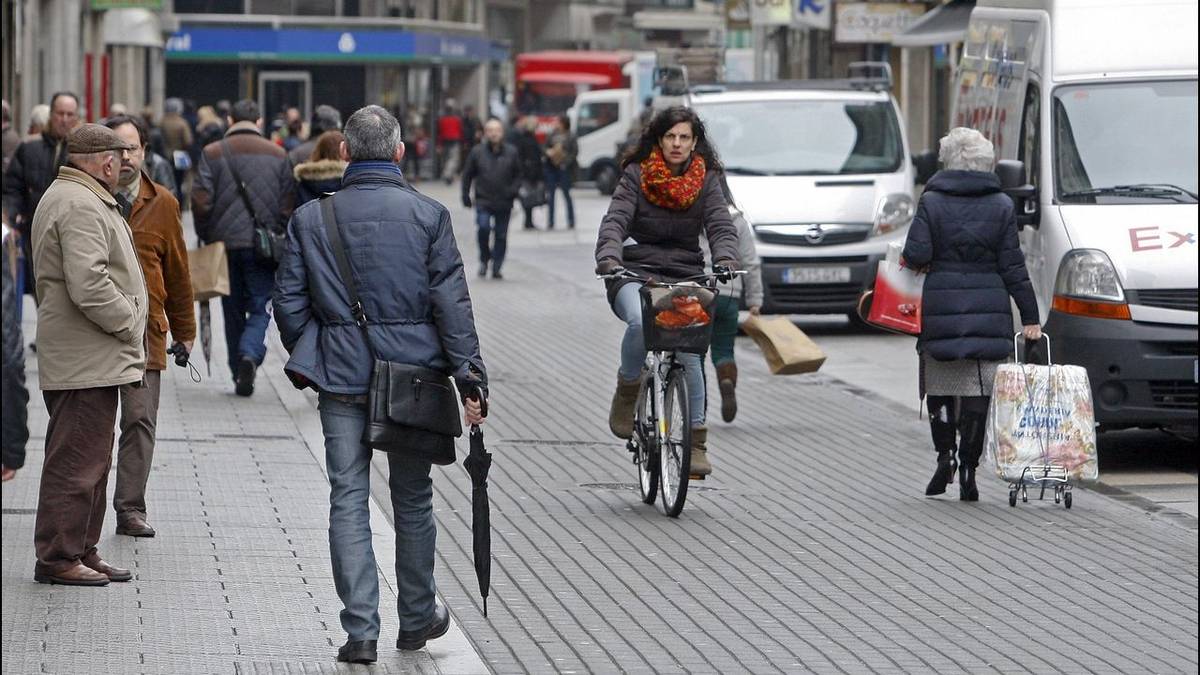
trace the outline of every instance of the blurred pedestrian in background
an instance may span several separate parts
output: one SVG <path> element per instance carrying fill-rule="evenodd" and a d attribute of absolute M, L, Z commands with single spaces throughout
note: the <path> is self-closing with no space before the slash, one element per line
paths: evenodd
<path fill-rule="evenodd" d="M 462 145 L 464 141 L 462 117 L 457 113 L 457 105 L 453 98 L 445 101 L 442 115 L 438 118 L 437 138 L 442 164 L 441 176 L 447 185 L 451 184 L 459 172 Z"/>
<path fill-rule="evenodd" d="M 463 108 L 462 118 L 463 138 L 463 149 L 462 147 L 464 162 L 466 153 L 473 147 L 483 141 L 483 122 L 481 121 L 472 104 L 466 104 Z"/>
<path fill-rule="evenodd" d="M 194 139 L 191 126 L 183 116 L 184 108 L 183 100 L 177 98 L 167 98 L 164 103 L 164 112 L 159 125 L 164 143 L 165 155 L 172 163 L 175 169 L 176 198 L 182 202 L 185 176 L 192 165 L 191 151 Z"/>
<path fill-rule="evenodd" d="M 141 117 L 145 125 L 149 132 L 150 141 L 149 146 L 152 152 L 169 160 L 172 166 L 172 171 L 174 171 L 174 165 L 173 158 L 169 157 L 166 149 L 166 145 L 163 139 L 161 128 L 158 126 L 155 108 L 150 105 L 145 105 L 141 112 Z"/>
<path fill-rule="evenodd" d="M 29 123 L 24 140 L 35 140 L 41 137 L 44 132 L 48 128 L 50 116 L 50 106 L 46 104 L 38 104 L 33 106 L 30 112 Z"/>
<path fill-rule="evenodd" d="M 198 160 L 200 154 L 206 146 L 221 139 L 228 123 L 219 116 L 214 108 L 210 106 L 201 106 L 197 112 L 197 126 L 194 147 L 198 150 L 196 154 Z"/>
<path fill-rule="evenodd" d="M 123 216 L 124 200 L 115 196 L 124 154 L 135 149 L 107 127 L 86 123 L 71 133 L 66 144 L 70 159 L 43 197 L 32 222 L 33 252 L 37 281 L 38 309 L 39 377 L 49 415 L 35 529 L 35 580 L 41 583 L 94 586 L 132 579 L 131 572 L 106 564 L 97 550 L 106 510 L 106 489 L 111 462 L 120 386 L 143 383 L 146 359 L 144 345 L 149 299 L 130 229 Z"/>
<path fill-rule="evenodd" d="M 398 170 L 404 151 L 398 121 L 383 108 L 369 105 L 347 119 L 341 157 L 349 162 L 341 192 L 298 209 L 289 225 L 288 250 L 278 274 L 273 300 L 282 341 L 290 355 L 285 371 L 296 386 L 317 389 L 330 483 L 330 545 L 334 585 L 344 606 L 339 618 L 348 638 L 336 655 L 339 662 L 368 663 L 376 661 L 380 630 L 378 572 L 372 546 L 369 503 L 373 449 L 362 441 L 368 420 L 366 401 L 374 358 L 429 368 L 455 377 L 460 392 L 485 391 L 487 382 L 461 259 L 447 208 L 409 188 Z M 432 458 L 444 464 L 446 458 L 428 448 L 414 447 L 409 451 L 388 451 L 389 489 L 394 513 L 399 649 L 415 650 L 448 631 L 449 611 L 437 603 L 434 575 L 436 527 L 433 515 Z M 356 318 L 327 233 L 337 226 L 363 310 Z M 481 424 L 481 402 L 465 401 L 467 424 Z M 356 321 L 363 316 L 373 344 Z M 327 222 L 322 212 L 327 205 L 335 222 Z"/>
<path fill-rule="evenodd" d="M 323 132 L 309 159 L 294 167 L 294 175 L 297 181 L 297 190 L 296 203 L 297 207 L 326 193 L 335 192 L 341 188 L 344 172 L 348 163 L 341 158 L 340 148 L 345 139 L 341 131 L 334 130 Z"/>
<path fill-rule="evenodd" d="M 0 418 L 0 480 L 7 481 L 14 477 L 16 471 L 24 466 L 29 435 L 27 420 L 28 392 L 25 382 L 24 342 L 16 304 L 23 299 L 16 294 L 16 273 L 17 245 L 15 231 L 4 224 L 0 241 L 0 279 L 2 298 L 2 321 L 0 325 L 2 372 L 2 390 L 0 396 L 2 411 Z"/>
<path fill-rule="evenodd" d="M 196 325 L 187 255 L 178 202 L 165 186 L 153 182 L 143 170 L 149 140 L 147 130 L 140 119 L 122 115 L 105 120 L 105 125 L 116 132 L 122 141 L 137 146 L 126 154 L 121 164 L 117 193 L 132 205 L 128 220 L 149 296 L 148 319 L 145 329 L 146 369 L 143 384 L 121 386 L 117 472 L 113 505 L 117 519 L 117 533 L 137 537 L 153 537 L 156 531 L 147 523 L 146 488 L 152 464 L 156 434 L 162 371 L 167 368 L 167 332 L 169 328 L 174 344 L 182 346 L 185 354 L 190 353 L 196 336 Z"/>
<path fill-rule="evenodd" d="M 285 133 L 282 139 L 284 149 L 287 151 L 293 150 L 300 146 L 307 138 L 307 134 L 306 125 L 298 108 L 292 107 L 288 107 L 285 113 Z"/>
<path fill-rule="evenodd" d="M 22 141 L 20 136 L 13 127 L 11 113 L 9 104 L 7 100 L 2 100 L 2 107 L 3 143 L 3 170 L 6 170 L 10 159 Z"/>
<path fill-rule="evenodd" d="M 283 149 L 266 139 L 260 131 L 261 117 L 257 102 L 245 98 L 235 104 L 231 112 L 232 125 L 221 140 L 208 145 L 203 150 L 191 196 L 196 234 L 206 243 L 223 241 L 227 250 L 231 293 L 222 298 L 226 342 L 230 369 L 235 379 L 235 392 L 241 396 L 252 396 L 256 371 L 266 356 L 266 334 L 270 321 L 267 305 L 274 280 L 274 269 L 256 257 L 253 245 L 256 218 L 265 227 L 277 227 L 291 216 L 295 194 L 295 181 L 290 163 Z M 244 196 L 233 176 L 234 165 L 246 187 Z M 253 214 L 246 209 L 247 199 L 254 210 Z"/>
<path fill-rule="evenodd" d="M 502 279 L 502 267 L 506 256 L 508 227 L 514 200 L 517 196 L 522 178 L 522 169 L 516 148 L 504 141 L 503 124 L 497 119 L 490 119 L 484 126 L 485 141 L 471 150 L 464 169 L 461 188 L 463 205 L 468 208 L 475 206 L 477 233 L 481 264 L 477 274 L 481 278 L 486 277 L 490 264 L 493 279 Z M 474 185 L 474 202 L 470 196 Z"/>
<path fill-rule="evenodd" d="M 21 143 L 11 158 L 3 179 L 3 205 L 9 224 L 17 230 L 21 239 L 24 274 L 18 278 L 19 295 L 34 293 L 34 267 L 32 263 L 30 227 L 33 217 L 43 195 L 57 177 L 59 168 L 67 162 L 67 138 L 79 122 L 79 99 L 72 92 L 60 92 L 53 95 L 49 105 L 50 117 L 45 130 L 39 137 Z M 18 321 L 21 313 L 18 305 Z"/>
<path fill-rule="evenodd" d="M 761 274 L 761 262 L 756 249 L 754 234 L 748 222 L 734 203 L 727 186 L 723 186 L 727 201 L 731 206 L 731 217 L 737 230 L 739 261 L 742 270 L 746 271 L 745 275 L 735 277 L 716 299 L 712 320 L 713 332 L 710 348 L 711 359 L 716 371 L 721 401 L 721 413 L 723 421 L 727 423 L 734 421 L 737 413 L 736 389 L 738 377 L 738 370 L 735 358 L 735 344 L 739 321 L 739 308 L 743 300 L 751 315 L 758 316 L 764 300 L 764 289 Z M 707 250 L 707 239 L 704 243 Z"/>
<path fill-rule="evenodd" d="M 921 395 L 927 399 L 932 439 L 937 455 L 937 469 L 926 489 L 926 495 L 943 494 L 958 468 L 961 500 L 978 501 L 975 473 L 983 449 L 986 417 L 997 366 L 1012 354 L 1012 320 L 1010 296 L 1019 309 L 1025 337 L 1033 341 L 1041 337 L 1038 306 L 1020 246 L 1012 200 L 1002 192 L 998 176 L 992 171 L 995 161 L 993 144 L 976 130 L 958 127 L 940 140 L 939 159 L 944 167 L 927 182 L 902 253 L 906 266 L 927 271 L 922 298 L 922 329 L 917 344 L 920 360 Z"/>
<path fill-rule="evenodd" d="M 329 131 L 340 131 L 342 124 L 340 113 L 337 109 L 329 105 L 322 104 L 315 107 L 309 127 L 310 129 L 308 139 L 288 152 L 288 156 L 293 165 L 297 165 L 309 160 L 321 135 Z"/>
<path fill-rule="evenodd" d="M 537 124 L 537 117 L 530 115 L 518 119 L 511 131 L 509 141 L 517 150 L 521 168 L 521 190 L 525 195 L 521 200 L 524 217 L 523 229 L 530 230 L 535 229 L 533 210 L 539 202 L 544 202 L 545 190 L 542 149 L 535 135 Z"/>
<path fill-rule="evenodd" d="M 545 155 L 546 156 L 545 177 L 547 195 L 548 217 L 547 229 L 553 229 L 555 225 L 555 205 L 558 189 L 562 191 L 566 204 L 568 229 L 573 229 L 575 225 L 574 205 L 570 192 L 574 167 L 578 151 L 577 141 L 570 129 L 570 118 L 564 114 L 557 118 L 555 128 L 547 140 Z"/>

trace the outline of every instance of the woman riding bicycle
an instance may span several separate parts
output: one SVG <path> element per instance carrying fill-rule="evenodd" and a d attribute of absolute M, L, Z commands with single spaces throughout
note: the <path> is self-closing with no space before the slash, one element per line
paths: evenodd
<path fill-rule="evenodd" d="M 706 135 L 704 124 L 692 110 L 673 106 L 658 113 L 643 130 L 637 147 L 622 160 L 623 172 L 601 225 L 595 254 L 597 274 L 607 275 L 624 268 L 642 277 L 665 282 L 684 280 L 704 273 L 704 257 L 698 240 L 702 232 L 706 235 L 717 267 L 737 269 L 738 238 L 722 188 L 723 168 Z M 640 377 L 646 356 L 639 289 L 644 281 L 636 279 L 613 279 L 608 281 L 608 297 L 616 315 L 628 324 L 621 346 L 617 385 L 609 415 L 610 428 L 618 438 L 631 438 Z M 706 452 L 705 389 L 701 355 L 679 354 L 687 379 L 692 424 L 691 474 L 704 476 L 713 471 Z"/>

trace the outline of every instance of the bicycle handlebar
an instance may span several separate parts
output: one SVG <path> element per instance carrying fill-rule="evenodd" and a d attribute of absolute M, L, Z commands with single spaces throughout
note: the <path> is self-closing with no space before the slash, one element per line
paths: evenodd
<path fill-rule="evenodd" d="M 646 276 L 640 275 L 621 266 L 608 274 L 597 275 L 596 279 L 605 280 L 611 280 L 626 279 L 645 282 L 660 287 L 673 287 L 689 282 L 706 282 L 710 284 L 732 281 L 734 277 L 747 274 L 746 270 L 731 270 L 723 269 L 710 274 L 704 273 L 685 278 L 676 282 L 662 282 Z"/>

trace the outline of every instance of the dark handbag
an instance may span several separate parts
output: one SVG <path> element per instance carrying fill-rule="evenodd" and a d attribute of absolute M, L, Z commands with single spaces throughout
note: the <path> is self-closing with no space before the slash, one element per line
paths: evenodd
<path fill-rule="evenodd" d="M 368 393 L 367 420 L 363 442 L 374 449 L 416 455 L 437 464 L 452 464 L 455 460 L 454 439 L 463 435 L 457 395 L 451 378 L 442 372 L 419 366 L 382 360 L 377 354 L 370 336 L 368 323 L 337 222 L 332 195 L 321 199 L 322 217 L 341 278 L 349 296 L 352 315 L 362 332 L 373 362 Z"/>
<path fill-rule="evenodd" d="M 257 261 L 267 267 L 274 268 L 281 262 L 286 248 L 286 233 L 271 227 L 259 218 L 254 208 L 245 183 L 242 179 L 236 165 L 232 159 L 231 150 L 226 138 L 222 138 L 222 159 L 229 168 L 244 206 L 251 218 L 253 223 L 252 248 Z"/>
<path fill-rule="evenodd" d="M 526 180 L 521 183 L 518 192 L 518 197 L 524 209 L 530 209 L 547 204 L 548 200 L 544 183 L 538 181 Z"/>

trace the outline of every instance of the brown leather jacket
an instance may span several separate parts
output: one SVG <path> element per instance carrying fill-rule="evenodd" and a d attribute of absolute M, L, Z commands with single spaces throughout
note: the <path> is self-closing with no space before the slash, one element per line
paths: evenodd
<path fill-rule="evenodd" d="M 193 297 L 186 249 L 177 201 L 169 189 L 153 182 L 143 173 L 138 195 L 133 204 L 129 220 L 132 230 L 135 247 L 144 273 L 149 299 L 149 315 L 146 328 L 147 370 L 162 370 L 167 367 L 166 334 L 169 329 L 174 340 L 181 342 L 195 340 L 196 324 L 193 308 Z"/>

